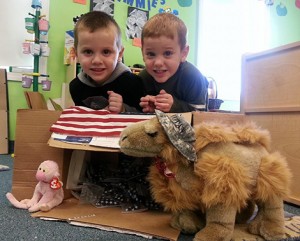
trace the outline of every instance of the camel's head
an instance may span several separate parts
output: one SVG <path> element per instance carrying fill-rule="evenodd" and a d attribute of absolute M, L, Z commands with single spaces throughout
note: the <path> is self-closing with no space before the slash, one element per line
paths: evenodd
<path fill-rule="evenodd" d="M 156 117 L 151 119 L 133 124 L 125 128 L 121 134 L 119 143 L 121 151 L 127 155 L 139 157 L 151 157 L 160 156 L 163 151 L 165 155 L 168 152 L 178 152 L 190 161 L 196 161 L 196 153 L 194 147 L 195 136 L 194 135 L 194 131 L 190 124 L 184 120 L 181 114 L 168 115 L 160 111 L 156 110 Z"/>

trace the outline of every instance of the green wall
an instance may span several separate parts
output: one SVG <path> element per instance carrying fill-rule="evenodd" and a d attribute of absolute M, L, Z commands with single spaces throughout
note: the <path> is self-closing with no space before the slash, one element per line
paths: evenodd
<path fill-rule="evenodd" d="M 65 32 L 67 30 L 73 29 L 73 17 L 89 11 L 89 4 L 85 5 L 77 4 L 70 0 L 51 0 L 50 5 L 50 16 L 49 44 L 51 51 L 48 61 L 48 73 L 53 81 L 51 91 L 42 91 L 40 86 L 40 92 L 45 96 L 46 100 L 50 97 L 54 99 L 61 97 L 61 87 L 63 82 L 65 82 L 66 67 L 63 63 L 64 44 Z M 278 16 L 276 13 L 276 6 L 280 1 L 275 0 L 275 4 L 270 8 L 270 12 L 272 20 L 271 25 L 271 46 L 275 47 L 300 40 L 300 30 L 299 26 L 300 18 L 300 10 L 294 6 L 294 1 L 284 1 L 288 9 L 288 16 Z M 150 0 L 157 3 L 156 7 L 152 7 L 149 13 L 150 17 L 157 13 L 159 9 L 168 7 L 172 10 L 179 10 L 179 16 L 186 24 L 189 30 L 188 41 L 190 48 L 188 59 L 191 63 L 196 63 L 197 43 L 197 17 L 199 0 L 192 0 Z M 123 38 L 123 42 L 125 49 L 124 60 L 126 65 L 132 65 L 136 63 L 143 63 L 140 48 L 132 46 L 132 40 L 125 37 L 125 32 L 128 4 L 133 3 L 132 7 L 135 7 L 136 2 L 144 2 L 133 0 L 115 0 L 115 18 L 122 30 Z M 22 88 L 20 82 L 9 81 L 8 85 L 9 103 L 9 140 L 15 140 L 16 113 L 17 109 L 26 109 L 27 106 L 23 92 L 26 90 Z M 179 5 L 184 3 L 186 4 L 191 3 L 187 8 Z M 148 0 L 144 1 L 148 4 Z M 160 4 L 165 1 L 165 4 Z"/>
<path fill-rule="evenodd" d="M 270 44 L 271 48 L 295 42 L 300 41 L 300 29 L 299 25 L 300 21 L 300 9 L 295 6 L 295 0 L 288 0 L 284 1 L 280 0 L 275 0 L 273 5 L 268 8 L 270 8 L 271 24 L 270 29 L 271 27 L 271 39 Z M 287 10 L 287 15 L 283 16 L 279 16 L 277 13 L 277 8 L 280 3 L 284 4 Z"/>

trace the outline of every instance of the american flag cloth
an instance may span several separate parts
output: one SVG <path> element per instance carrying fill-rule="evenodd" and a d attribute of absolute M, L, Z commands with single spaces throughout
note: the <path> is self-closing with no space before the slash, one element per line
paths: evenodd
<path fill-rule="evenodd" d="M 95 137 L 116 137 L 120 136 L 122 130 L 129 125 L 138 122 L 149 119 L 154 117 L 156 115 L 134 114 L 114 114 L 106 110 L 94 110 L 86 107 L 78 106 L 69 107 L 71 108 L 64 109 L 58 120 L 49 128 L 51 132 L 64 135 L 81 136 L 88 137 L 86 136 Z"/>

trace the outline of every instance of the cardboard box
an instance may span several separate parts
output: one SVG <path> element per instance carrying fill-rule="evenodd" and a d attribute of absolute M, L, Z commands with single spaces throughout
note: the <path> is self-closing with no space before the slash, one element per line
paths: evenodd
<path fill-rule="evenodd" d="M 8 109 L 7 92 L 7 79 L 6 70 L 4 69 L 0 69 L 0 110 L 6 110 Z"/>
<path fill-rule="evenodd" d="M 1 128 L 0 135 L 0 154 L 7 154 L 8 152 L 8 107 L 7 88 L 7 79 L 6 70 L 4 69 L 0 69 L 0 124 Z"/>
<path fill-rule="evenodd" d="M 1 128 L 0 135 L 0 154 L 7 154 L 8 152 L 8 112 L 5 110 L 0 110 L 0 124 Z"/>
<path fill-rule="evenodd" d="M 67 220 L 70 224 L 97 228 L 107 230 L 140 235 L 144 237 L 156 237 L 174 241 L 178 239 L 180 232 L 172 228 L 169 224 L 171 218 L 171 214 L 162 212 L 149 211 L 145 212 L 125 214 L 121 212 L 121 208 L 96 208 L 89 204 L 79 204 L 78 200 L 71 198 L 70 190 L 65 188 L 68 186 L 76 185 L 76 180 L 80 174 L 79 172 L 75 173 L 76 168 L 73 164 L 83 165 L 87 153 L 98 151 L 97 153 L 113 160 L 118 153 L 118 150 L 111 151 L 111 149 L 101 148 L 96 147 L 92 150 L 86 152 L 87 146 L 73 145 L 69 144 L 63 147 L 66 143 L 53 147 L 48 145 L 48 141 L 51 135 L 49 127 L 60 117 L 61 111 L 39 110 L 19 110 L 17 113 L 17 122 L 15 144 L 15 154 L 12 191 L 18 200 L 31 197 L 36 183 L 35 174 L 36 170 L 40 163 L 46 159 L 50 159 L 55 160 L 58 164 L 62 175 L 61 180 L 68 185 L 64 185 L 65 193 L 65 200 L 61 205 L 48 212 L 39 212 L 32 215 L 34 217 L 45 218 L 49 218 L 57 220 Z M 228 120 L 229 122 L 244 121 L 244 116 L 219 113 L 208 113 L 198 112 L 193 114 L 194 126 L 202 121 L 211 119 Z M 147 220 L 145 223 L 139 220 Z M 49 144 L 53 144 L 50 139 Z M 73 160 L 78 160 L 71 164 Z"/>
<path fill-rule="evenodd" d="M 61 149 L 48 146 L 47 143 L 51 134 L 49 130 L 50 126 L 57 120 L 61 113 L 60 111 L 38 110 L 18 110 L 17 113 L 16 127 L 15 144 L 14 151 L 15 149 L 12 192 L 19 200 L 31 197 L 36 184 L 35 174 L 38 167 L 41 162 L 47 159 L 55 160 L 58 164 L 61 172 L 63 182 L 65 182 L 67 176 L 71 152 Z M 67 190 L 65 191 L 66 197 L 71 197 Z"/>

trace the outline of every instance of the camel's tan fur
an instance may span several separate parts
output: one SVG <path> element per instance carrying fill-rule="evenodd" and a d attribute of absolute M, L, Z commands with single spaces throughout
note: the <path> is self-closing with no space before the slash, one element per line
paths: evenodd
<path fill-rule="evenodd" d="M 175 178 L 168 178 L 161 174 L 155 165 L 151 165 L 148 178 L 151 184 L 151 190 L 155 200 L 164 206 L 165 210 L 173 212 L 171 223 L 172 226 L 184 232 L 196 233 L 194 241 L 231 240 L 235 221 L 248 219 L 252 214 L 254 203 L 257 204 L 258 210 L 257 216 L 249 225 L 249 232 L 260 235 L 267 240 L 278 240 L 284 238 L 284 226 L 283 197 L 287 194 L 291 175 L 284 158 L 278 152 L 270 153 L 270 137 L 269 132 L 256 127 L 253 123 L 228 125 L 210 122 L 202 123 L 195 127 L 197 160 L 195 163 L 190 162 L 180 154 L 169 141 L 156 117 L 127 127 L 122 133 L 120 141 L 121 151 L 128 155 L 143 157 L 159 157 L 165 162 L 167 166 L 176 176 Z"/>

